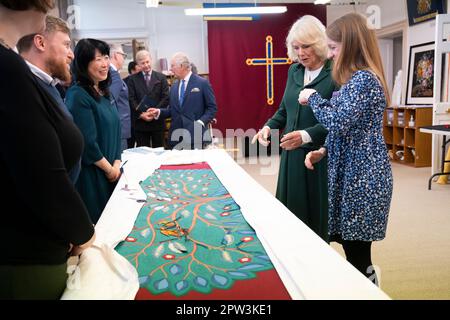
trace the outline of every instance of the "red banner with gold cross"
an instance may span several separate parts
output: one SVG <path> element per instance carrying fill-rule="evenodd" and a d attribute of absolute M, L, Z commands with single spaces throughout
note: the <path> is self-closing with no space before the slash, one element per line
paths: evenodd
<path fill-rule="evenodd" d="M 214 90 L 218 106 L 218 111 L 216 117 L 218 121 L 216 127 L 224 133 L 226 129 L 259 129 L 276 111 L 282 99 L 286 82 L 289 63 L 285 41 L 291 26 L 300 17 L 307 14 L 315 16 L 326 25 L 326 10 L 325 6 L 310 4 L 282 4 L 288 7 L 287 13 L 277 14 L 261 15 L 261 19 L 254 21 L 208 21 L 209 77 Z"/>

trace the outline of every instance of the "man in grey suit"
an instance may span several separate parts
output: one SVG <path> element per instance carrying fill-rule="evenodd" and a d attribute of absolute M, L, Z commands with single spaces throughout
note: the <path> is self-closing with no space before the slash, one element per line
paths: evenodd
<path fill-rule="evenodd" d="M 110 47 L 110 67 L 111 79 L 110 92 L 116 103 L 116 104 L 120 118 L 121 126 L 121 147 L 122 151 L 128 148 L 127 140 L 131 137 L 131 120 L 128 88 L 124 81 L 121 78 L 119 72 L 122 68 L 127 55 L 123 51 L 122 45 L 116 44 L 112 44 Z"/>
<path fill-rule="evenodd" d="M 153 121 L 148 115 L 146 111 L 149 107 L 165 109 L 169 102 L 169 86 L 165 75 L 156 71 L 152 70 L 152 61 L 150 53 L 146 49 L 136 53 L 136 61 L 142 71 L 129 77 L 128 83 L 130 104 L 132 112 L 132 123 L 134 130 L 137 146 L 146 146 L 155 148 L 164 146 L 164 127 L 165 123 L 163 119 Z M 155 105 L 150 105 L 145 101 L 150 101 Z"/>

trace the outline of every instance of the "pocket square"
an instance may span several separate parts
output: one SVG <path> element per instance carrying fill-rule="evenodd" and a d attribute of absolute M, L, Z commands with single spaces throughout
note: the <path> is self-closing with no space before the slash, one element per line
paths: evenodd
<path fill-rule="evenodd" d="M 200 89 L 196 87 L 197 88 L 194 88 L 190 91 L 193 92 L 200 92 Z"/>

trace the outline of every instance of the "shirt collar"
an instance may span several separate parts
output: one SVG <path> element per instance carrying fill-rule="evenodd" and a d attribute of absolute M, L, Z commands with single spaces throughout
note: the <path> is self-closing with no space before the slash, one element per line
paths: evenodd
<path fill-rule="evenodd" d="M 150 78 L 152 74 L 152 70 L 150 70 L 148 74 L 149 74 L 149 76 Z M 142 73 L 145 79 L 146 72 L 142 71 Z"/>
<path fill-rule="evenodd" d="M 312 71 L 307 68 L 305 68 L 305 73 L 308 73 L 314 75 L 318 75 L 322 70 L 324 66 L 323 64 L 322 66 L 317 69 L 313 71 Z"/>
<path fill-rule="evenodd" d="M 187 82 L 188 84 L 190 78 L 192 74 L 192 71 L 191 71 L 184 77 L 185 78 L 181 80 L 185 80 L 185 84 L 187 85 Z"/>
<path fill-rule="evenodd" d="M 118 70 L 114 64 L 112 63 L 110 63 L 110 67 L 115 71 L 119 71 Z"/>
<path fill-rule="evenodd" d="M 32 73 L 46 83 L 46 84 L 54 86 L 60 82 L 58 79 L 52 77 L 48 74 L 33 64 L 26 60 L 25 60 L 30 69 Z"/>

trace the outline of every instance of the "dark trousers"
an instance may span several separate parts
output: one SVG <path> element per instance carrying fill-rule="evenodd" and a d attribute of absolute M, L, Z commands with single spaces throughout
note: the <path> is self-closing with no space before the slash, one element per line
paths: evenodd
<path fill-rule="evenodd" d="M 373 267 L 371 259 L 371 241 L 358 241 L 342 240 L 342 245 L 346 255 L 347 261 L 349 262 L 364 275 L 377 285 L 378 285 L 378 280 L 377 275 Z"/>
<path fill-rule="evenodd" d="M 59 265 L 0 265 L 0 300 L 31 300 L 59 300 L 66 287 L 66 281 L 68 276 L 67 271 L 67 263 Z"/>
<path fill-rule="evenodd" d="M 131 137 L 127 140 L 128 148 L 134 148 L 136 143 L 135 132 L 134 133 L 134 128 L 131 128 Z"/>
<path fill-rule="evenodd" d="M 135 135 L 137 146 L 138 147 L 145 146 L 154 148 L 163 147 L 164 145 L 164 132 L 162 131 L 135 131 Z"/>

